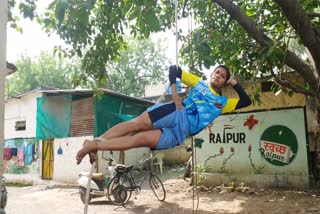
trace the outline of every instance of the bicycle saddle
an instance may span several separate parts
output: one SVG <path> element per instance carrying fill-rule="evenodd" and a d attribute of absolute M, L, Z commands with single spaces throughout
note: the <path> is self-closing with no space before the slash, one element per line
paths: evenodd
<path fill-rule="evenodd" d="M 116 172 L 121 173 L 125 173 L 130 171 L 133 167 L 133 165 L 128 166 L 128 167 L 122 164 L 116 164 L 115 168 Z"/>

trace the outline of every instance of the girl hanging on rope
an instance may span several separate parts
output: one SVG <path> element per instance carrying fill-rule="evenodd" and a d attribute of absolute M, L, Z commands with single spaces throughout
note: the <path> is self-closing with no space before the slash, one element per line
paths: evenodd
<path fill-rule="evenodd" d="M 84 156 L 89 154 L 91 164 L 96 160 L 96 153 L 98 150 L 121 151 L 133 148 L 143 147 L 147 147 L 158 150 L 172 148 L 183 143 L 186 137 L 195 135 L 212 123 L 221 113 L 225 113 L 251 105 L 251 101 L 247 94 L 236 80 L 230 77 L 230 71 L 226 66 L 220 65 L 215 68 L 210 77 L 210 82 L 208 85 L 199 77 L 183 70 L 179 67 L 173 65 L 169 67 L 169 78 L 172 89 L 172 102 L 156 104 L 148 109 L 139 116 L 129 121 L 123 122 L 116 125 L 104 133 L 101 137 L 91 140 L 85 140 L 83 148 L 79 150 L 76 157 L 77 164 L 80 164 Z M 190 88 L 188 97 L 182 102 L 176 90 L 176 78 L 178 78 L 186 85 Z M 221 88 L 230 84 L 238 94 L 240 98 L 229 98 L 219 95 Z M 132 135 L 129 134 L 136 133 Z"/>

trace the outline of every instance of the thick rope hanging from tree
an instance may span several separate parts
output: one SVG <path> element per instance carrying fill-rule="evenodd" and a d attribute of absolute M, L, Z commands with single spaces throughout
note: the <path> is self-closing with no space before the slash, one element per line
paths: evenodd
<path fill-rule="evenodd" d="M 175 0 L 175 56 L 176 66 L 178 66 L 178 51 L 179 53 L 178 46 L 178 20 L 177 16 L 178 6 L 178 0 Z M 170 84 L 167 84 L 165 87 L 165 89 L 163 93 L 158 99 L 156 102 L 156 103 L 160 103 L 164 97 L 167 93 L 168 89 L 170 88 Z"/>

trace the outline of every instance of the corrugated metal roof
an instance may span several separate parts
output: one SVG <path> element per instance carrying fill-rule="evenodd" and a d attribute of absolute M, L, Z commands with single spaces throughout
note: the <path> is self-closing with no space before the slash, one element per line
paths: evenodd
<path fill-rule="evenodd" d="M 94 94 L 96 91 L 89 89 L 58 89 L 56 90 L 41 90 L 42 93 L 47 94 L 66 94 L 79 95 Z M 155 104 L 155 102 L 148 100 L 130 96 L 117 92 L 107 89 L 103 89 L 101 90 L 105 93 L 103 94 L 109 95 L 121 97 L 131 100 L 136 101 L 143 102 L 151 105 L 154 104 Z"/>
<path fill-rule="evenodd" d="M 36 89 L 29 91 L 25 93 L 20 94 L 9 98 L 6 100 L 4 101 L 6 102 L 10 101 L 14 99 L 20 99 L 22 97 L 32 93 L 37 92 L 41 93 L 40 88 L 36 88 Z"/>

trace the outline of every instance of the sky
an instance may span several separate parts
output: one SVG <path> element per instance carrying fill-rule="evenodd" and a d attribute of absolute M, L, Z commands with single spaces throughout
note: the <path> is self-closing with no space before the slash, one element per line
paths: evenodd
<path fill-rule="evenodd" d="M 40 52 L 45 50 L 52 51 L 55 45 L 64 45 L 63 41 L 61 41 L 57 35 L 51 35 L 50 37 L 42 30 L 40 26 L 36 21 L 32 21 L 28 19 L 20 18 L 19 25 L 23 28 L 23 33 L 17 32 L 13 29 L 8 26 L 7 31 L 7 61 L 14 63 L 19 57 L 22 52 L 26 52 L 33 56 L 39 56 Z M 153 38 L 155 40 L 159 38 L 167 38 L 168 43 L 167 52 L 167 56 L 170 58 L 174 58 L 174 60 L 170 60 L 175 63 L 175 37 L 171 31 L 169 32 L 156 34 Z M 37 12 L 40 14 L 44 12 L 46 7 L 53 1 L 51 0 L 42 0 L 37 2 Z M 14 15 L 19 15 L 19 10 L 16 8 L 14 11 Z"/>
<path fill-rule="evenodd" d="M 22 52 L 26 52 L 33 56 L 37 56 L 43 50 L 52 51 L 55 45 L 62 45 L 63 47 L 64 42 L 56 35 L 51 35 L 50 37 L 41 29 L 40 25 L 35 22 L 37 21 L 31 21 L 28 19 L 21 19 L 19 24 L 23 29 L 23 33 L 18 32 L 14 29 L 8 26 L 7 31 L 7 60 L 10 62 L 16 62 Z M 166 38 L 168 42 L 167 43 L 168 45 L 166 53 L 169 58 L 174 58 L 170 61 L 175 62 L 175 37 L 173 32 L 169 31 L 165 33 L 160 33 L 153 36 L 154 41 L 159 38 Z"/>
<path fill-rule="evenodd" d="M 64 43 L 59 39 L 57 35 L 53 35 L 49 37 L 41 28 L 39 24 L 35 21 L 37 20 L 32 21 L 28 19 L 25 19 L 19 15 L 19 10 L 15 9 L 13 13 L 21 18 L 18 25 L 22 27 L 23 33 L 18 32 L 14 29 L 12 29 L 8 24 L 7 31 L 7 61 L 12 63 L 16 62 L 19 57 L 21 53 L 25 52 L 33 56 L 38 56 L 41 51 L 52 51 L 55 45 L 63 45 Z M 42 0 L 37 2 L 37 10 L 39 14 L 43 13 L 47 5 L 49 5 L 53 0 Z M 19 4 L 19 1 L 16 3 Z"/>
<path fill-rule="evenodd" d="M 55 35 L 49 36 L 41 30 L 41 26 L 28 20 L 23 20 L 20 24 L 23 29 L 23 33 L 17 32 L 13 29 L 9 27 L 7 30 L 7 61 L 12 63 L 16 62 L 19 57 L 21 53 L 25 52 L 33 56 L 38 56 L 41 51 L 52 51 L 55 44 L 56 45 L 61 45 L 64 43 Z"/>
<path fill-rule="evenodd" d="M 35 22 L 37 21 L 31 21 L 28 19 L 20 19 L 19 24 L 23 29 L 23 33 L 18 32 L 14 29 L 8 26 L 7 31 L 7 60 L 10 62 L 15 62 L 19 57 L 22 52 L 26 52 L 33 56 L 37 56 L 43 50 L 53 50 L 55 45 L 64 45 L 63 41 L 61 41 L 57 35 L 51 35 L 50 37 L 41 29 L 40 25 Z M 160 38 L 166 38 L 168 42 L 167 43 L 167 48 L 166 54 L 168 58 L 172 58 L 171 62 L 175 62 L 176 55 L 175 48 L 175 36 L 172 31 L 169 31 L 164 33 L 159 33 L 153 36 L 153 40 L 155 41 Z"/>

